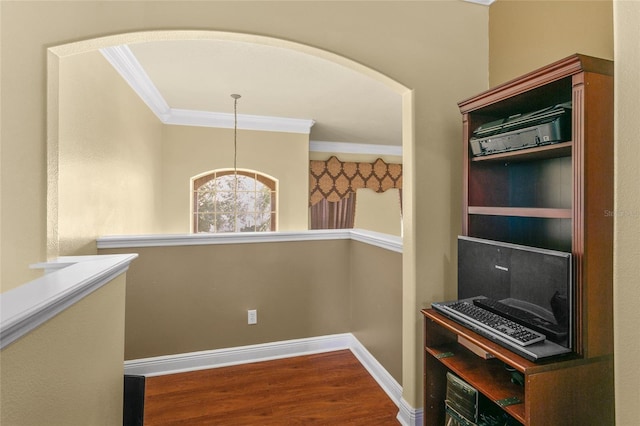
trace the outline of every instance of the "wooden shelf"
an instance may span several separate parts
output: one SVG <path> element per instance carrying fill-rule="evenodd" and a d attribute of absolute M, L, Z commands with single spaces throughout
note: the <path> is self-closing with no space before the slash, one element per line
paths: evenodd
<path fill-rule="evenodd" d="M 509 398 L 516 398 L 521 402 L 502 408 L 508 413 L 522 423 L 525 422 L 524 388 L 510 381 L 510 374 L 506 369 L 504 363 L 497 359 L 483 359 L 457 344 L 435 348 L 426 347 L 426 352 L 437 359 L 448 369 L 468 383 L 473 383 L 475 388 L 494 403 Z"/>
<path fill-rule="evenodd" d="M 540 363 L 534 363 L 502 347 L 431 309 L 421 310 L 424 317 L 425 345 L 425 407 L 432 408 L 425 411 L 424 424 L 443 424 L 444 414 L 444 394 L 446 390 L 446 373 L 451 372 L 472 386 L 489 400 L 498 405 L 500 401 L 517 398 L 518 402 L 500 408 L 524 425 L 565 425 L 567 419 L 577 420 L 576 424 L 609 424 L 613 414 L 613 395 L 602 391 L 613 384 L 613 356 L 590 359 L 581 358 L 575 355 Z M 458 343 L 459 335 L 495 357 L 486 359 L 477 355 Z M 524 387 L 512 382 L 507 366 L 521 373 L 524 379 Z M 580 404 L 574 400 L 577 394 L 581 394 Z"/>
<path fill-rule="evenodd" d="M 556 219 L 572 219 L 572 209 L 540 208 L 516 207 L 495 207 L 473 206 L 468 206 L 468 214 L 475 215 L 486 215 L 503 216 L 524 217 L 543 218 Z"/>
<path fill-rule="evenodd" d="M 487 162 L 496 161 L 505 162 L 528 161 L 552 158 L 571 156 L 573 143 L 570 141 L 549 145 L 534 147 L 520 150 L 470 158 L 472 162 Z"/>

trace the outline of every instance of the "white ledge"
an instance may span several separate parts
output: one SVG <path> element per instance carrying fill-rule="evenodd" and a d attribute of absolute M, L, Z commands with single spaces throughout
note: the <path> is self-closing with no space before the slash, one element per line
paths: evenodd
<path fill-rule="evenodd" d="M 89 256 L 62 257 L 54 261 L 35 265 L 54 271 L 23 285 L 0 294 L 0 349 L 2 349 L 104 285 L 126 271 L 132 260 L 136 258 L 138 254 L 123 254 L 119 255 Z"/>
<path fill-rule="evenodd" d="M 226 244 L 261 243 L 349 239 L 357 241 L 400 253 L 402 253 L 402 238 L 397 236 L 359 229 L 339 229 L 335 230 L 313 230 L 293 232 L 268 232 L 213 234 L 164 234 L 142 235 L 112 236 L 105 236 L 97 239 L 97 249 L 124 248 L 149 247 L 182 246 Z"/>

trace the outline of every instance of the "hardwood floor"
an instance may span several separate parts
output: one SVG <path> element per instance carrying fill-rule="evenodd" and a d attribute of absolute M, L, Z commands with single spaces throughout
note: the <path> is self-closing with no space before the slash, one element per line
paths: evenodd
<path fill-rule="evenodd" d="M 295 425 L 307 424 L 328 425 L 399 425 L 395 418 L 399 410 L 349 350 L 333 352 L 169 375 L 147 378 L 145 399 L 144 424 L 149 426 L 164 425 Z"/>

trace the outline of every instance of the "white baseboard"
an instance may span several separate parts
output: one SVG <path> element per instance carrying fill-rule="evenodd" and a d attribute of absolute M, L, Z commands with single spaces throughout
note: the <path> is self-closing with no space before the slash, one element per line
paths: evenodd
<path fill-rule="evenodd" d="M 402 387 L 358 340 L 356 337 L 351 334 L 352 340 L 349 348 L 360 362 L 376 381 L 394 403 L 399 406 L 402 396 Z"/>
<path fill-rule="evenodd" d="M 148 377 L 241 364 L 332 351 L 350 348 L 353 337 L 350 333 L 341 334 L 283 341 L 220 349 L 170 355 L 125 361 L 124 366 L 125 374 L 146 376 Z"/>
<path fill-rule="evenodd" d="M 396 418 L 403 426 L 423 426 L 423 409 L 415 409 L 410 405 L 403 399 L 401 399 L 399 405 L 398 403 L 399 410 L 398 414 Z"/>
<path fill-rule="evenodd" d="M 402 397 L 402 387 L 354 336 L 350 333 L 330 335 L 229 348 L 155 357 L 125 361 L 124 366 L 124 374 L 129 375 L 141 375 L 149 377 L 205 369 L 305 355 L 347 349 L 351 351 L 377 382 L 389 397 L 399 408 L 398 419 L 402 425 L 408 426 L 421 425 L 422 419 L 422 410 L 417 410 L 411 407 Z"/>

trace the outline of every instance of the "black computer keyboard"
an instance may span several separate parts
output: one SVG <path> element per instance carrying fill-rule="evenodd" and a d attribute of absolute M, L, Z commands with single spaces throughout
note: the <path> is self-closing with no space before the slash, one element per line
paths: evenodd
<path fill-rule="evenodd" d="M 523 326 L 515 322 L 489 311 L 476 306 L 467 300 L 449 304 L 446 307 L 465 317 L 465 319 L 488 332 L 521 346 L 525 346 L 545 340 L 545 335 Z"/>
<path fill-rule="evenodd" d="M 548 321 L 536 315 L 521 309 L 515 308 L 499 301 L 493 299 L 483 298 L 473 299 L 474 305 L 521 324 L 525 324 L 530 328 L 540 333 L 545 334 L 550 340 L 559 341 L 567 337 L 568 328 Z"/>

